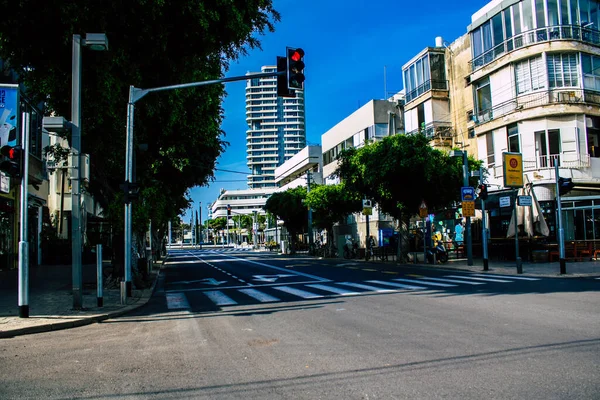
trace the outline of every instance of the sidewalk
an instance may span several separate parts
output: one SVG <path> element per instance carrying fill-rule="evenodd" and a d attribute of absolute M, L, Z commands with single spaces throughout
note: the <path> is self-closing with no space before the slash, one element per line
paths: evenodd
<path fill-rule="evenodd" d="M 72 284 L 71 265 L 53 265 L 31 266 L 29 270 L 29 318 L 20 318 L 18 303 L 18 274 L 17 270 L 0 271 L 0 339 L 21 335 L 63 329 L 90 324 L 127 313 L 147 303 L 151 296 L 155 286 L 159 272 L 156 263 L 151 274 L 152 286 L 146 289 L 132 291 L 132 297 L 128 298 L 126 305 L 120 305 L 120 289 L 103 289 L 103 307 L 97 307 L 96 265 L 82 265 L 83 281 L 83 310 L 72 310 L 73 298 L 71 290 Z"/>

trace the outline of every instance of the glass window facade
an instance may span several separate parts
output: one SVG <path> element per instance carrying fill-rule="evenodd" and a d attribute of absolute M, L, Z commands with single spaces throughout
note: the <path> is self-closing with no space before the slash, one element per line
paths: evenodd
<path fill-rule="evenodd" d="M 406 94 L 405 98 L 406 102 L 410 102 L 417 97 L 433 89 L 442 90 L 447 90 L 444 53 L 429 52 L 418 59 L 403 70 L 404 86 L 406 89 Z"/>

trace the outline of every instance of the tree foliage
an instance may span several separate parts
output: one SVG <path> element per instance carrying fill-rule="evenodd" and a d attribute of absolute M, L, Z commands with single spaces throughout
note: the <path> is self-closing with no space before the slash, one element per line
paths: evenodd
<path fill-rule="evenodd" d="M 307 227 L 308 221 L 308 210 L 306 205 L 303 201 L 306 199 L 307 191 L 305 187 L 297 187 L 281 192 L 277 192 L 271 195 L 267 200 L 264 209 L 269 213 L 275 215 L 278 219 L 282 220 L 291 237 L 291 248 L 293 252 L 295 241 L 297 234 L 304 232 Z"/>
<path fill-rule="evenodd" d="M 119 185 L 124 179 L 126 107 L 129 87 L 150 88 L 222 77 L 230 62 L 259 44 L 257 35 L 273 30 L 273 23 L 280 18 L 269 0 L 250 0 L 242 2 L 207 2 L 187 0 L 175 4 L 158 0 L 104 1 L 81 0 L 76 2 L 31 0 L 0 0 L 3 12 L 11 17 L 5 19 L 0 35 L 0 55 L 5 69 L 1 75 L 7 80 L 6 68 L 11 68 L 19 74 L 18 81 L 35 104 L 45 103 L 45 116 L 53 112 L 70 120 L 72 34 L 91 32 L 106 32 L 109 40 L 109 52 L 95 52 L 82 49 L 82 152 L 90 154 L 91 170 L 90 191 L 112 217 L 117 218 L 122 214 L 122 205 L 119 201 Z M 134 207 L 136 221 L 142 221 L 150 214 L 157 225 L 165 223 L 188 207 L 188 189 L 197 185 L 205 185 L 212 179 L 216 160 L 226 147 L 220 126 L 223 116 L 221 104 L 225 92 L 222 84 L 205 87 L 149 94 L 136 104 L 134 137 L 136 144 L 148 143 L 147 152 L 136 151 L 136 176 L 142 188 L 141 200 Z M 120 230 L 123 225 L 119 219 L 113 226 Z"/>
<path fill-rule="evenodd" d="M 361 196 L 351 191 L 343 184 L 333 185 L 315 185 L 307 195 L 305 204 L 313 210 L 313 225 L 318 228 L 323 229 L 330 233 L 334 224 L 341 221 L 348 215 L 361 210 L 362 206 Z"/>
<path fill-rule="evenodd" d="M 380 141 L 369 143 L 360 148 L 351 148 L 341 153 L 339 166 L 336 172 L 349 190 L 361 193 L 376 202 L 382 211 L 398 219 L 418 213 L 419 205 L 424 200 L 430 210 L 438 210 L 451 205 L 454 202 L 460 200 L 460 189 L 463 185 L 462 159 L 452 157 L 446 153 L 431 147 L 427 137 L 420 135 L 395 135 L 387 137 Z M 479 168 L 480 162 L 470 158 L 469 166 L 472 171 Z"/>

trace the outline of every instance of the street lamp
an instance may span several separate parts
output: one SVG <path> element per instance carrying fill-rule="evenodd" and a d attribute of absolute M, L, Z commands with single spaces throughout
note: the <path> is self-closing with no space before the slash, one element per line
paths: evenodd
<path fill-rule="evenodd" d="M 82 237 L 80 216 L 81 208 L 81 203 L 80 182 L 81 176 L 80 172 L 81 142 L 81 47 L 82 45 L 98 51 L 108 50 L 108 42 L 105 33 L 86 33 L 86 38 L 82 39 L 80 35 L 76 34 L 73 35 L 72 53 L 72 86 L 71 109 L 71 130 L 72 134 L 71 145 L 72 150 L 71 183 L 72 255 L 73 309 L 82 309 Z"/>
<path fill-rule="evenodd" d="M 468 188 L 469 184 L 468 155 L 466 151 L 462 150 L 454 150 L 450 153 L 452 157 L 462 157 L 463 169 L 463 186 Z M 471 223 L 470 217 L 466 217 L 465 237 L 466 241 L 467 251 L 467 262 L 468 266 L 473 266 L 472 246 Z"/>

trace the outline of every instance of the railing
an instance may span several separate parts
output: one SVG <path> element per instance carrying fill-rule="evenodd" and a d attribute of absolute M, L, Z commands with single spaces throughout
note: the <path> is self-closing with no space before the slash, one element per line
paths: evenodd
<path fill-rule="evenodd" d="M 527 31 L 510 38 L 493 48 L 472 59 L 469 63 L 472 72 L 490 63 L 502 55 L 522 47 L 533 44 L 542 42 L 558 40 L 576 40 L 596 45 L 600 45 L 600 31 L 576 25 L 558 25 Z"/>
<path fill-rule="evenodd" d="M 600 92 L 582 89 L 562 88 L 557 89 L 538 91 L 521 95 L 513 99 L 506 101 L 488 109 L 473 114 L 473 119 L 476 124 L 482 124 L 518 110 L 531 108 L 551 104 L 562 104 L 589 103 L 600 104 Z"/>
<path fill-rule="evenodd" d="M 590 155 L 587 154 L 573 155 L 566 153 L 559 154 L 543 155 L 531 158 L 523 158 L 523 172 L 545 170 L 553 170 L 558 163 L 560 168 L 569 169 L 573 169 L 590 168 Z M 487 167 L 494 171 L 494 177 L 499 178 L 503 176 L 503 165 L 495 165 Z"/>
<path fill-rule="evenodd" d="M 448 90 L 448 81 L 446 80 L 438 81 L 440 80 L 428 80 L 416 88 L 412 90 L 406 94 L 405 98 L 406 104 L 421 95 L 431 90 Z"/>
<path fill-rule="evenodd" d="M 420 133 L 424 135 L 428 138 L 432 138 L 437 135 L 450 138 L 453 134 L 452 129 L 452 124 L 448 122 L 440 121 L 434 121 L 415 130 L 405 133 L 408 135 L 412 135 Z"/>

